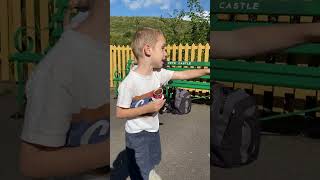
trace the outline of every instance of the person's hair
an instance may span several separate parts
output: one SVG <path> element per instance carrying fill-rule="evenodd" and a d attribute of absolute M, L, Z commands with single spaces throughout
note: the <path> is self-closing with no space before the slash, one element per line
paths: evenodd
<path fill-rule="evenodd" d="M 132 50 L 134 55 L 136 59 L 143 57 L 143 46 L 147 44 L 153 47 L 155 47 L 154 46 L 158 40 L 158 39 L 160 36 L 164 36 L 161 30 L 156 29 L 147 27 L 143 27 L 143 28 L 138 29 L 134 35 L 133 38 L 131 45 Z"/>

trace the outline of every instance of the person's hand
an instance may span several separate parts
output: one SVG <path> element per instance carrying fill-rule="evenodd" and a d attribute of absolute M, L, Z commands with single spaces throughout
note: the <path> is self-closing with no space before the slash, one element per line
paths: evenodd
<path fill-rule="evenodd" d="M 207 69 L 206 70 L 206 74 L 208 74 L 209 76 L 210 72 L 210 68 L 209 68 Z"/>
<path fill-rule="evenodd" d="M 308 23 L 310 24 L 306 25 L 306 31 L 307 29 L 306 37 L 308 42 L 316 43 L 320 43 L 320 23 Z"/>
<path fill-rule="evenodd" d="M 164 105 L 166 100 L 164 99 L 158 99 L 160 100 L 153 101 L 147 104 L 145 108 L 147 108 L 147 112 L 151 113 L 158 112 L 159 112 L 159 111 Z"/>

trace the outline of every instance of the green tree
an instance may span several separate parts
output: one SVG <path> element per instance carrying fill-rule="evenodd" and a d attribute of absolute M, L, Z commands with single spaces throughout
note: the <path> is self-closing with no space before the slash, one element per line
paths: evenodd
<path fill-rule="evenodd" d="M 185 24 L 183 20 L 183 14 L 177 10 L 174 10 L 173 14 L 169 14 L 169 17 L 171 18 L 165 18 L 161 17 L 160 19 L 164 24 L 162 31 L 163 31 L 165 35 L 167 40 L 167 44 L 182 44 L 187 43 L 187 39 L 185 36 L 185 32 L 184 28 L 186 28 Z"/>
<path fill-rule="evenodd" d="M 200 4 L 200 1 L 198 0 L 188 0 L 187 4 L 188 10 L 189 11 L 185 12 L 185 15 L 191 19 L 190 24 L 191 27 L 188 30 L 188 32 L 190 36 L 190 40 L 194 43 L 207 43 L 209 40 L 209 21 L 205 16 L 204 18 L 205 12 L 203 8 Z"/>
<path fill-rule="evenodd" d="M 209 31 L 210 27 L 208 18 L 204 16 L 205 14 L 204 8 L 201 5 L 199 0 L 188 0 L 187 5 L 188 9 L 186 11 L 182 10 L 174 10 L 170 16 L 172 20 L 170 21 L 166 18 L 161 18 L 162 22 L 164 22 L 165 26 L 165 30 L 168 41 L 168 43 L 172 43 L 179 44 L 179 43 L 184 44 L 188 43 L 189 44 L 195 43 L 196 44 L 200 43 L 204 44 L 209 42 Z M 184 18 L 189 18 L 190 20 L 188 23 L 187 27 L 182 24 L 185 22 Z"/>

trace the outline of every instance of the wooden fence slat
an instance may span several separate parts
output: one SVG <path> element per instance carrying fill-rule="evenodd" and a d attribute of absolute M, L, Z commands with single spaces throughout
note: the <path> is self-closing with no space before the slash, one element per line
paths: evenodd
<path fill-rule="evenodd" d="M 168 45 L 166 46 L 167 56 L 167 60 L 171 60 L 172 58 L 171 59 L 172 51 L 172 47 Z"/>
<path fill-rule="evenodd" d="M 178 61 L 182 61 L 183 60 L 182 57 L 182 53 L 184 48 L 185 47 L 181 45 L 183 44 L 179 44 L 178 49 Z"/>
<path fill-rule="evenodd" d="M 211 45 L 207 44 L 206 43 L 205 48 L 204 61 L 207 62 L 209 61 L 209 54 L 210 46 Z"/>
<path fill-rule="evenodd" d="M 115 71 L 118 67 L 116 66 L 118 66 L 117 61 L 117 50 L 116 46 L 114 46 L 113 51 L 113 66 L 115 69 Z M 120 72 L 118 71 L 117 71 L 118 73 Z"/>
<path fill-rule="evenodd" d="M 285 98 L 285 94 L 294 94 L 294 89 L 292 88 L 278 87 L 274 87 L 273 93 L 274 97 L 276 97 Z M 272 110 L 275 112 L 284 112 L 284 108 L 285 102 L 283 101 L 281 105 L 283 106 L 281 107 L 276 107 L 274 105 Z"/>
<path fill-rule="evenodd" d="M 176 53 L 177 49 L 177 46 L 174 44 L 172 47 L 172 60 L 175 61 L 176 61 L 176 55 L 177 51 Z"/>
<path fill-rule="evenodd" d="M 257 21 L 267 22 L 268 20 L 268 16 L 266 15 L 258 15 L 257 17 Z"/>
<path fill-rule="evenodd" d="M 35 28 L 35 10 L 34 6 L 35 0 L 27 0 L 26 3 L 26 17 L 27 35 L 30 36 L 34 41 L 34 46 L 32 50 L 33 51 L 35 51 L 36 44 Z M 30 76 L 34 67 L 34 64 L 28 63 L 28 76 Z"/>
<path fill-rule="evenodd" d="M 238 21 L 248 21 L 249 18 L 248 15 L 244 14 L 238 14 L 235 16 L 235 20 Z"/>
<path fill-rule="evenodd" d="M 202 51 L 203 47 L 202 44 L 199 44 L 197 50 L 197 61 L 200 62 L 202 61 Z"/>
<path fill-rule="evenodd" d="M 300 99 L 306 100 L 307 95 L 308 96 L 311 96 L 316 97 L 316 90 L 312 90 L 300 89 L 295 89 L 295 98 Z"/>
<path fill-rule="evenodd" d="M 21 1 L 19 0 L 12 0 L 11 3 L 11 8 L 10 6 L 11 12 L 11 16 L 12 20 L 11 25 L 12 25 L 10 29 L 10 52 L 12 53 L 17 52 L 14 45 L 14 39 L 15 31 L 22 25 L 21 22 L 22 15 L 21 8 Z M 18 80 L 18 76 L 16 66 L 16 61 L 14 64 L 14 79 L 17 80 Z"/>
<path fill-rule="evenodd" d="M 230 18 L 230 14 L 218 14 L 218 19 L 223 20 L 229 20 Z"/>
<path fill-rule="evenodd" d="M 114 55 L 114 46 L 112 45 L 110 45 L 110 55 L 109 53 L 110 57 L 110 61 L 109 62 L 110 66 L 109 71 L 110 77 L 113 77 L 114 73 L 114 68 L 115 70 L 114 66 L 114 62 L 113 57 L 114 59 L 113 53 Z M 109 82 L 110 86 L 110 87 L 114 87 L 113 78 L 110 78 Z"/>
<path fill-rule="evenodd" d="M 278 22 L 280 22 L 285 23 L 290 22 L 290 16 L 286 16 L 282 15 L 283 16 L 278 16 Z"/>
<path fill-rule="evenodd" d="M 130 47 L 127 45 L 125 48 L 126 64 L 127 64 L 129 59 L 133 59 L 132 58 L 130 55 Z"/>
<path fill-rule="evenodd" d="M 121 46 L 121 50 L 122 48 L 121 53 L 121 60 L 122 70 L 122 74 L 125 74 L 125 71 L 127 60 L 125 56 L 125 52 L 126 50 L 125 46 Z"/>
<path fill-rule="evenodd" d="M 121 63 L 121 57 L 120 59 L 121 55 L 121 48 L 119 47 L 117 47 L 116 50 L 117 55 L 116 60 L 117 68 L 119 73 L 123 72 L 122 71 L 121 66 L 122 61 Z M 124 74 L 121 74 L 122 79 L 124 76 Z"/>
<path fill-rule="evenodd" d="M 313 19 L 313 16 L 301 16 L 300 19 L 301 23 L 312 23 Z"/>
<path fill-rule="evenodd" d="M 191 48 L 187 43 L 185 46 L 185 54 L 184 59 L 187 61 L 189 61 L 189 51 Z"/>
<path fill-rule="evenodd" d="M 0 35 L 1 43 L 0 41 L 1 53 L 1 60 L 0 58 L 1 71 L 0 75 L 1 80 L 9 80 L 9 76 L 10 72 L 9 67 L 9 58 L 8 60 L 9 52 L 9 38 L 8 17 L 8 4 L 7 0 L 1 0 L 0 3 L 1 10 L 0 11 Z"/>
<path fill-rule="evenodd" d="M 253 85 L 253 94 L 258 95 L 259 95 L 263 96 L 265 91 L 273 92 L 271 91 L 273 91 L 273 87 L 271 86 L 255 85 Z M 260 110 L 264 108 L 261 104 L 258 104 L 258 107 Z M 236 86 L 236 83 L 234 83 L 235 88 L 237 88 L 240 86 Z M 252 87 L 243 87 L 246 89 L 247 89 Z M 248 86 L 250 86 L 249 84 Z"/>
<path fill-rule="evenodd" d="M 40 32 L 41 40 L 41 49 L 43 50 L 48 47 L 49 43 L 49 28 L 48 30 L 49 22 L 49 0 L 40 0 L 39 4 L 40 10 L 40 24 L 41 34 Z"/>
<path fill-rule="evenodd" d="M 191 46 L 191 61 L 194 61 L 195 59 L 195 52 L 196 46 L 197 45 L 193 44 Z"/>

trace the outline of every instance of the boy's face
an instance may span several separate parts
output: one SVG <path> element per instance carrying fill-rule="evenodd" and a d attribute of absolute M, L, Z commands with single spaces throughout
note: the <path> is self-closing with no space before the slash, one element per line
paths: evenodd
<path fill-rule="evenodd" d="M 160 35 L 162 36 L 159 36 L 157 41 L 153 48 L 152 49 L 151 59 L 153 67 L 154 68 L 162 68 L 163 65 L 163 61 L 167 59 L 166 58 L 167 54 L 165 49 L 166 43 L 164 36 Z"/>

